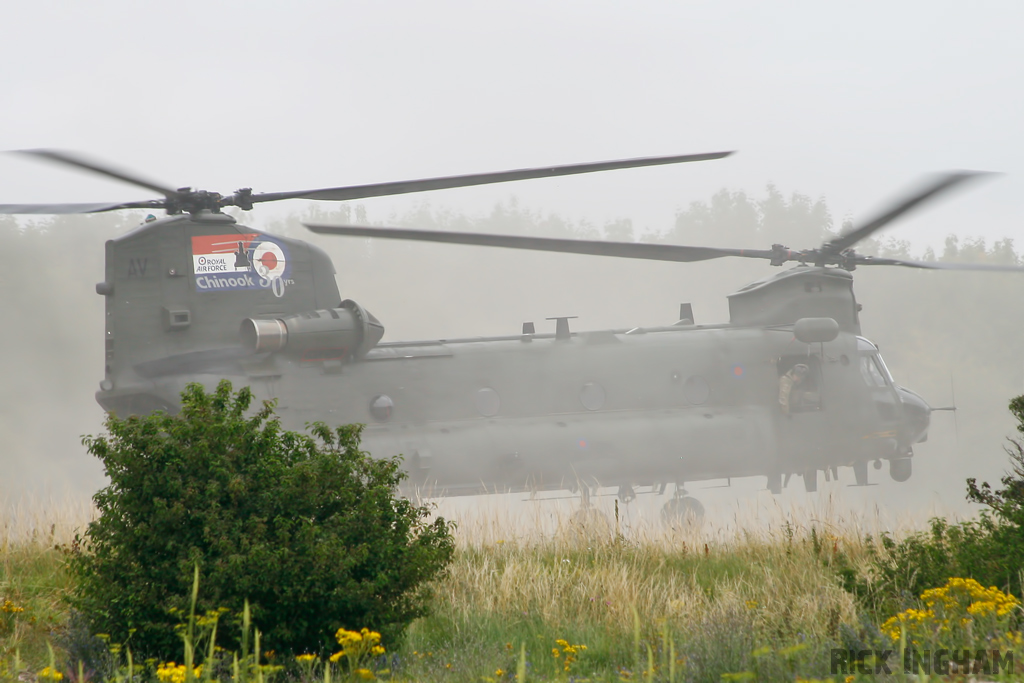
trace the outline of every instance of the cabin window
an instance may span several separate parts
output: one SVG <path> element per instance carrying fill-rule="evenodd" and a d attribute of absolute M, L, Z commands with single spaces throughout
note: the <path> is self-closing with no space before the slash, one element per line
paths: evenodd
<path fill-rule="evenodd" d="M 500 397 L 494 389 L 486 387 L 479 390 L 475 396 L 475 402 L 478 413 L 485 417 L 493 417 L 497 415 L 500 409 Z"/>
<path fill-rule="evenodd" d="M 600 410 L 604 406 L 606 398 L 606 392 L 602 385 L 594 382 L 588 382 L 581 387 L 580 394 L 580 400 L 582 404 L 587 410 L 594 411 Z"/>
<path fill-rule="evenodd" d="M 802 355 L 780 358 L 777 366 L 779 380 L 778 387 L 779 391 L 778 400 L 781 413 L 792 414 L 822 411 L 821 389 L 821 372 L 819 357 Z M 807 369 L 802 371 L 801 365 Z"/>

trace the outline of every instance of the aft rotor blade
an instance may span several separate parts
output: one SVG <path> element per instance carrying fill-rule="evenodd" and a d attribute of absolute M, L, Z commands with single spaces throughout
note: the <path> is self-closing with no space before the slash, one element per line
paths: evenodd
<path fill-rule="evenodd" d="M 686 155 L 651 157 L 524 169 L 486 173 L 392 182 L 303 191 L 253 194 L 252 199 L 254 203 L 298 198 L 316 200 L 344 201 L 372 197 L 472 186 L 521 180 L 579 174 L 611 170 L 719 159 L 732 155 L 732 151 Z"/>
<path fill-rule="evenodd" d="M 969 180 L 991 174 L 983 172 L 967 171 L 956 171 L 939 175 L 917 191 L 901 199 L 867 223 L 844 234 L 829 243 L 829 250 L 838 252 L 849 248 L 883 228 L 896 219 L 929 200 Z"/>
<path fill-rule="evenodd" d="M 930 262 L 913 260 L 870 257 L 859 257 L 856 262 L 857 266 L 883 265 L 908 267 L 921 269 L 942 270 L 979 271 L 1002 272 L 1024 272 L 1024 266 L 1005 264 L 970 263 L 946 262 Z"/>
<path fill-rule="evenodd" d="M 159 193 L 168 198 L 175 198 L 181 195 L 178 191 L 142 177 L 132 172 L 116 168 L 108 164 L 85 158 L 79 155 L 64 151 L 45 149 L 31 149 L 27 150 L 16 150 L 16 153 L 33 156 L 57 163 L 71 166 L 119 180 Z"/>
<path fill-rule="evenodd" d="M 773 252 L 766 250 L 750 250 L 684 246 L 667 244 L 633 243 L 500 235 L 472 233 L 416 230 L 412 229 L 353 226 L 333 226 L 314 224 L 304 224 L 307 228 L 316 233 L 324 234 L 430 242 L 520 249 L 538 251 L 630 258 L 672 262 L 695 262 L 730 256 L 771 259 Z"/>

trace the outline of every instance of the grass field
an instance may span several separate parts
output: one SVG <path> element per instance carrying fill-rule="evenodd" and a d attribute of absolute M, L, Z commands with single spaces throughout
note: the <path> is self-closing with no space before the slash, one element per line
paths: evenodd
<path fill-rule="evenodd" d="M 509 681 L 518 673 L 531 680 L 697 680 L 829 678 L 830 650 L 867 642 L 878 636 L 877 623 L 868 620 L 842 585 L 838 568 L 866 569 L 870 548 L 865 536 L 893 526 L 871 516 L 838 516 L 826 505 L 824 509 L 759 509 L 746 525 L 742 505 L 728 523 L 669 529 L 642 519 L 579 520 L 566 505 L 553 511 L 516 513 L 493 506 L 456 514 L 458 551 L 447 575 L 433 586 L 433 615 L 413 623 L 402 643 L 385 643 L 389 654 L 378 663 L 394 680 Z M 48 644 L 56 648 L 56 661 L 62 661 L 61 648 L 76 637 L 61 597 L 72 587 L 63 560 L 92 513 L 88 505 L 66 506 L 59 504 L 8 508 L 0 522 L 0 603 L 11 606 L 0 617 L 0 674 L 12 677 L 23 668 L 37 672 L 50 663 Z"/>

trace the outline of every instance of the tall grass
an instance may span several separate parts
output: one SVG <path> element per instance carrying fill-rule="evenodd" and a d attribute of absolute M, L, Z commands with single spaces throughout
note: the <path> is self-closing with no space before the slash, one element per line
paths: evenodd
<path fill-rule="evenodd" d="M 657 517 L 620 506 L 617 521 L 609 498 L 601 501 L 606 520 L 575 513 L 573 500 L 522 507 L 485 499 L 474 511 L 441 501 L 437 512 L 456 519 L 458 551 L 447 573 L 432 585 L 432 615 L 414 622 L 402 643 L 388 643 L 388 656 L 377 664 L 397 680 L 509 680 L 519 669 L 531 680 L 564 680 L 568 678 L 720 681 L 724 673 L 747 672 L 764 680 L 828 676 L 830 648 L 851 646 L 870 638 L 872 629 L 840 582 L 838 568 L 866 568 L 872 547 L 866 536 L 920 529 L 926 519 L 889 520 L 875 510 L 860 515 L 839 511 L 827 496 L 818 506 L 783 507 L 761 495 L 701 525 L 662 526 Z M 61 599 L 72 586 L 62 560 L 93 513 L 88 505 L 54 504 L 5 508 L 0 523 L 0 597 L 24 608 L 0 634 L 0 659 L 10 665 L 16 651 L 29 669 L 37 671 L 48 663 L 47 642 L 65 643 L 71 626 Z"/>
<path fill-rule="evenodd" d="M 417 653 L 414 670 L 425 679 L 450 666 L 469 677 L 484 662 L 508 672 L 523 642 L 533 664 L 548 675 L 557 673 L 551 646 L 557 638 L 589 646 L 575 666 L 590 675 L 640 677 L 654 664 L 664 677 L 670 649 L 681 679 L 718 681 L 722 673 L 758 670 L 759 677 L 787 676 L 795 666 L 805 675 L 828 676 L 829 650 L 859 638 L 863 628 L 853 597 L 840 585 L 837 568 L 866 566 L 870 548 L 866 535 L 918 528 L 924 520 L 888 521 L 878 514 L 838 515 L 828 499 L 822 506 L 784 509 L 768 499 L 738 505 L 729 519 L 712 524 L 665 527 L 657 520 L 620 513 L 617 526 L 610 510 L 608 525 L 586 521 L 560 507 L 555 513 L 535 507 L 517 513 L 501 509 L 458 515 L 460 552 L 446 577 L 436 584 L 435 613 L 413 625 L 406 646 Z"/>
<path fill-rule="evenodd" d="M 48 661 L 48 643 L 58 631 L 67 627 L 68 615 L 62 599 L 72 584 L 64 566 L 64 554 L 74 546 L 76 533 L 80 533 L 93 517 L 94 511 L 89 501 L 78 502 L 29 499 L 23 499 L 17 503 L 0 501 L 0 659 L 17 656 L 25 661 L 38 663 Z"/>

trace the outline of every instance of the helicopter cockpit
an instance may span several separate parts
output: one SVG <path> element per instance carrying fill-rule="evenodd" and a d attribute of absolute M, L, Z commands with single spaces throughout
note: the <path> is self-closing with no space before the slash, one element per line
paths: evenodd
<path fill-rule="evenodd" d="M 880 354 L 877 346 L 865 338 L 859 336 L 857 340 L 860 374 L 872 397 L 879 415 L 883 420 L 894 421 L 899 419 L 898 405 L 899 399 L 894 381 Z"/>
<path fill-rule="evenodd" d="M 862 376 L 868 387 L 882 387 L 894 384 L 894 381 L 878 350 L 877 346 L 863 337 L 858 337 L 858 350 L 860 357 L 860 367 Z"/>

